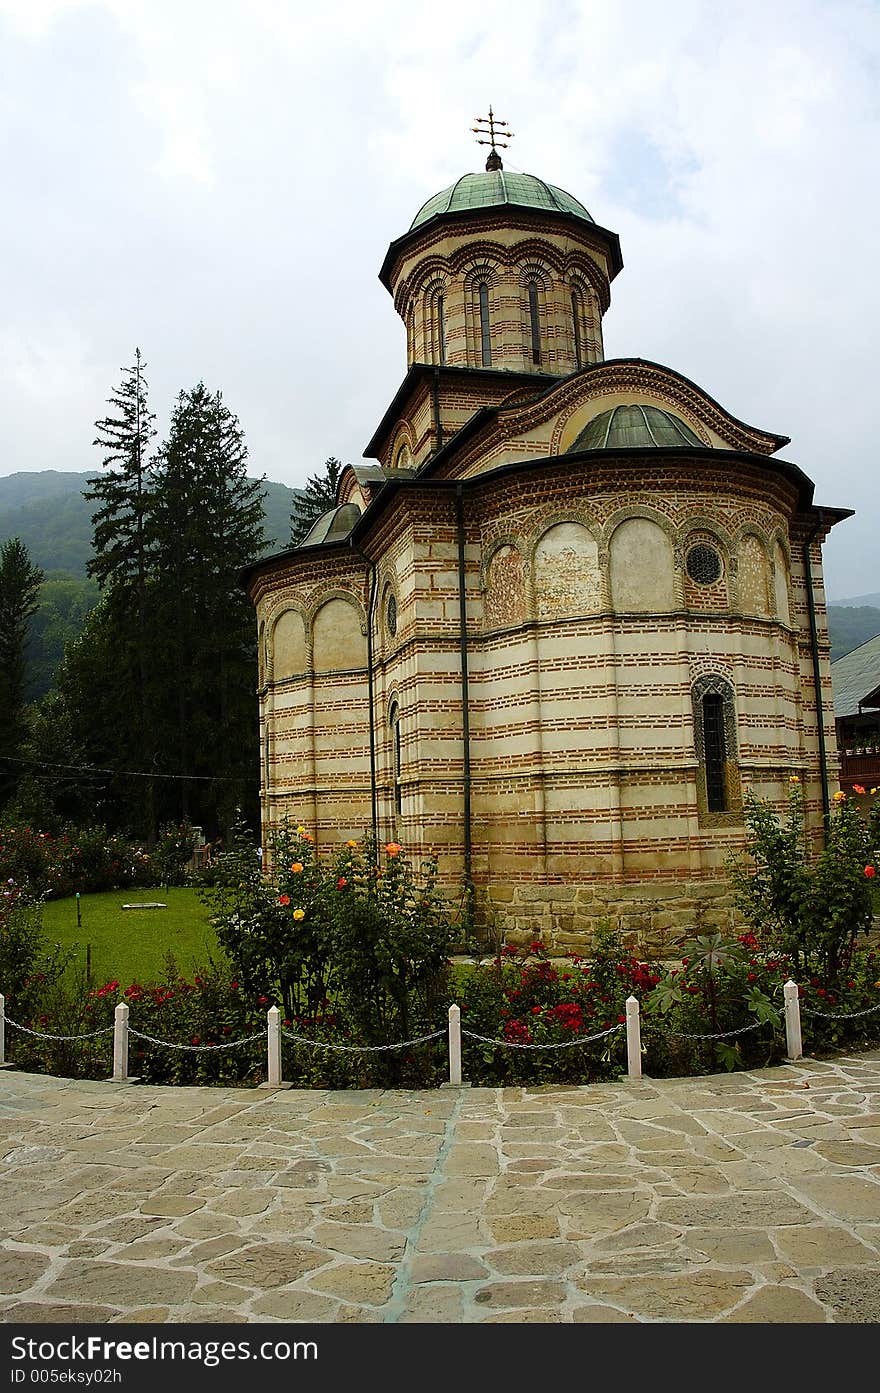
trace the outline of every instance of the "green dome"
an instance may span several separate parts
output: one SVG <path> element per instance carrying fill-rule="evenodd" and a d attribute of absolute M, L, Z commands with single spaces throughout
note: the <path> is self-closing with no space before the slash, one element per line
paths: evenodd
<path fill-rule="evenodd" d="M 671 412 L 653 406 L 633 404 L 616 406 L 592 419 L 581 432 L 567 452 L 575 452 L 596 449 L 678 447 L 694 447 L 705 448 L 703 443 L 685 422 Z"/>
<path fill-rule="evenodd" d="M 417 213 L 410 227 L 410 232 L 437 215 L 451 213 L 466 213 L 472 210 L 504 204 L 565 214 L 592 223 L 593 218 L 580 202 L 567 192 L 532 175 L 493 170 L 479 173 L 465 174 L 452 185 L 429 199 Z"/>

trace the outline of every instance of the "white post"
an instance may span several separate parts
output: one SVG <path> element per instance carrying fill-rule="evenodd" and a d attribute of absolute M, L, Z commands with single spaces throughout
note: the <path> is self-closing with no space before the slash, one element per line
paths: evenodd
<path fill-rule="evenodd" d="M 449 1081 L 451 1085 L 461 1085 L 462 1081 L 460 1010 L 456 1003 L 449 1007 L 448 1016 L 449 1075 Z"/>
<path fill-rule="evenodd" d="M 0 1067 L 5 1063 L 5 997 L 0 993 Z"/>
<path fill-rule="evenodd" d="M 798 985 L 790 978 L 784 985 L 784 1011 L 786 1034 L 787 1058 L 791 1063 L 803 1056 L 800 1009 Z"/>
<path fill-rule="evenodd" d="M 115 1008 L 114 1019 L 113 1058 L 113 1081 L 126 1081 L 128 1077 L 128 1044 L 129 1008 L 127 1004 L 121 1003 Z"/>
<path fill-rule="evenodd" d="M 641 1037 L 640 1032 L 640 1008 L 638 999 L 631 995 L 626 999 L 626 1033 L 627 1043 L 628 1077 L 637 1079 L 642 1077 Z"/>
<path fill-rule="evenodd" d="M 280 1019 L 280 1013 L 278 1007 L 272 1006 L 267 1013 L 268 1067 L 268 1076 L 267 1081 L 269 1086 L 280 1086 L 282 1077 Z"/>

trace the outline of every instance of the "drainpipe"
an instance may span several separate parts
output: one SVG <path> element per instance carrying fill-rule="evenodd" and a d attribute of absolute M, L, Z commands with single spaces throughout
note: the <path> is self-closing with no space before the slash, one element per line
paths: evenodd
<path fill-rule="evenodd" d="M 376 772 L 376 748 L 374 710 L 373 641 L 373 615 L 377 586 L 376 563 L 357 549 L 350 543 L 352 551 L 366 564 L 369 589 L 367 608 L 368 716 L 370 755 L 371 806 L 372 830 L 375 848 L 378 848 L 379 839 L 378 820 L 378 798 Z"/>
<path fill-rule="evenodd" d="M 442 448 L 444 442 L 439 401 L 439 367 L 435 366 L 433 370 L 433 378 L 432 391 L 435 437 L 436 443 L 435 452 Z"/>
<path fill-rule="evenodd" d="M 813 590 L 813 579 L 809 548 L 823 527 L 819 522 L 803 545 L 803 558 L 806 586 L 812 662 L 815 693 L 817 726 L 824 824 L 827 833 L 830 817 L 830 801 L 827 771 L 827 759 L 824 726 L 824 709 L 821 690 L 820 664 L 818 646 L 818 637 Z"/>
<path fill-rule="evenodd" d="M 455 491 L 455 507 L 458 559 L 461 681 L 462 698 L 463 762 L 463 799 L 465 888 L 470 907 L 473 899 L 471 801 L 471 778 L 467 625 L 465 578 L 465 538 L 463 504 L 463 486 L 458 482 Z"/>

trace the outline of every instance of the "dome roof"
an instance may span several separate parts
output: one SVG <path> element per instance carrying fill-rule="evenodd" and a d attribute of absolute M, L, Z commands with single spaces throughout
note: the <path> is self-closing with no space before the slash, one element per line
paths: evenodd
<path fill-rule="evenodd" d="M 512 173 L 502 170 L 465 174 L 452 185 L 430 198 L 417 213 L 410 227 L 411 232 L 437 215 L 451 213 L 466 213 L 475 209 L 504 204 L 564 214 L 592 223 L 593 219 L 583 205 L 569 193 L 530 174 Z"/>
<path fill-rule="evenodd" d="M 694 447 L 705 448 L 704 444 L 684 421 L 669 411 L 650 405 L 631 404 L 617 406 L 593 418 L 580 433 L 566 453 L 595 449 L 681 447 Z"/>
<path fill-rule="evenodd" d="M 331 509 L 317 519 L 305 537 L 297 545 L 302 547 L 344 540 L 350 533 L 361 515 L 361 509 L 357 503 L 347 503 Z"/>

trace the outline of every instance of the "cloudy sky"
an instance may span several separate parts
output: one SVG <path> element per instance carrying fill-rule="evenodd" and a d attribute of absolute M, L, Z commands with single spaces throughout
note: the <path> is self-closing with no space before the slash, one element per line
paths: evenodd
<path fill-rule="evenodd" d="M 483 161 L 469 128 L 490 102 L 516 133 L 505 167 L 535 173 L 569 190 L 621 238 L 625 264 L 605 324 L 607 355 L 654 358 L 693 378 L 738 417 L 792 438 L 784 453 L 816 481 L 816 502 L 857 510 L 826 544 L 826 582 L 831 599 L 880 590 L 876 434 L 877 397 L 880 4 L 875 0 L 663 0 L 445 0 L 439 5 L 366 0 L 0 0 L 0 445 L 0 471 L 96 468 L 93 423 L 137 344 L 144 355 L 161 431 L 176 393 L 202 378 L 239 417 L 249 443 L 252 471 L 296 486 L 331 454 L 357 461 L 405 371 L 405 332 L 376 276 L 389 241 L 404 232 L 424 199 Z"/>

